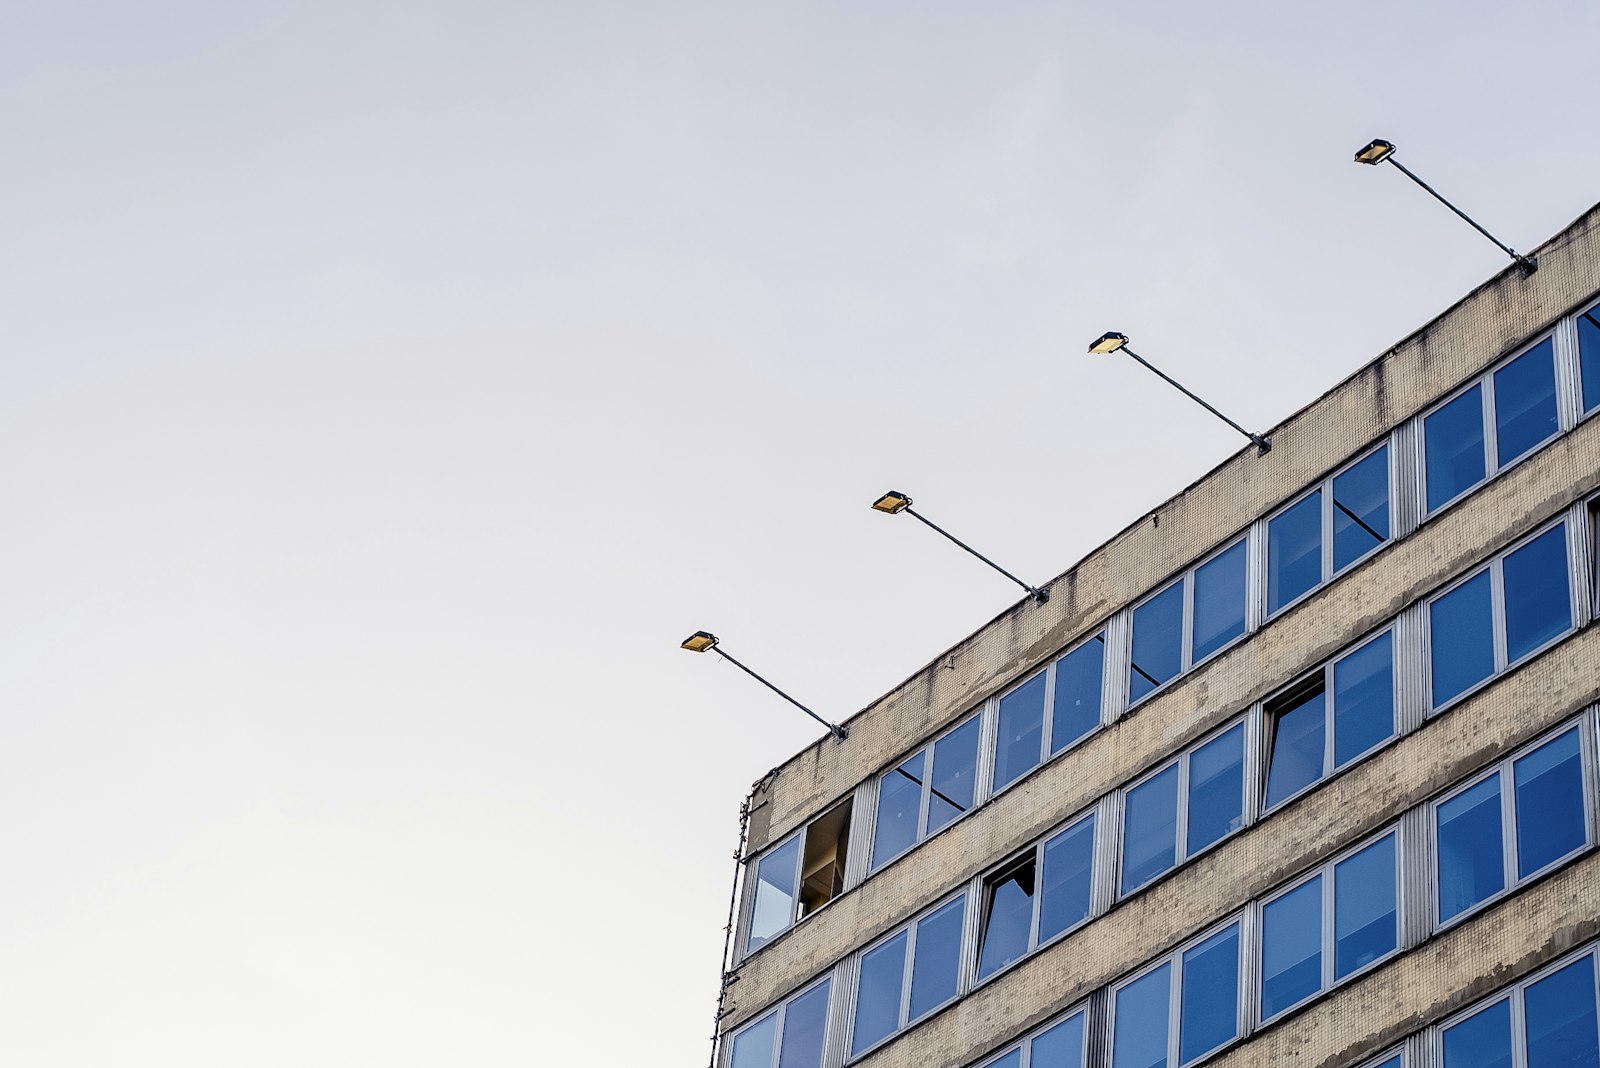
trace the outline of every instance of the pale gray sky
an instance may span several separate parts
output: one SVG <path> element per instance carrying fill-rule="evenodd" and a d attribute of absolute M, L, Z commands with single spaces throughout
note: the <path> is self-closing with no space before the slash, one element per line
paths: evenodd
<path fill-rule="evenodd" d="M 1395 173 L 1349 162 L 1374 135 L 1516 247 L 1533 246 L 1600 198 L 1592 51 L 1600 18 L 1595 3 L 691 3 L 524 2 L 73 3 L 14 0 L 0 6 L 0 125 L 5 145 L 0 334 L 0 545 L 0 1061 L 55 1066 L 701 1065 L 707 1055 L 739 800 L 753 779 L 815 738 L 816 726 L 725 665 L 675 647 L 700 626 L 819 711 L 848 716 L 1014 600 L 1015 589 L 924 530 L 866 508 L 890 486 L 1030 580 L 1043 581 L 1236 449 L 1235 437 L 1130 364 L 1081 356 L 1087 340 L 1111 328 L 1252 427 L 1274 424 L 1501 267 L 1500 254 Z"/>

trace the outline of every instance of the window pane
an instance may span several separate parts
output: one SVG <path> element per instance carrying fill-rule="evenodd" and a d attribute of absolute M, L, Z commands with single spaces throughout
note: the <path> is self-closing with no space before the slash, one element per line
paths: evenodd
<path fill-rule="evenodd" d="M 912 974 L 909 1020 L 914 1020 L 951 999 L 956 995 L 959 974 L 961 933 L 963 921 L 964 897 L 958 898 L 918 922 Z"/>
<path fill-rule="evenodd" d="M 1578 729 L 1573 729 L 1513 763 L 1518 871 L 1519 879 L 1532 874 L 1585 844 L 1587 838 L 1580 748 Z"/>
<path fill-rule="evenodd" d="M 1239 927 L 1235 924 L 1185 952 L 1180 980 L 1180 1064 L 1186 1064 L 1237 1036 L 1239 972 Z"/>
<path fill-rule="evenodd" d="M 1322 777 L 1325 754 L 1325 692 L 1319 689 L 1276 714 L 1273 719 L 1271 750 L 1266 793 L 1266 806 L 1270 808 Z"/>
<path fill-rule="evenodd" d="M 987 1064 L 983 1068 L 1019 1068 L 1021 1061 L 1021 1047 L 1018 1047 L 998 1059 Z"/>
<path fill-rule="evenodd" d="M 1437 707 L 1493 674 L 1494 668 L 1490 573 L 1484 571 L 1431 603 L 1429 607 L 1431 644 L 1432 702 Z"/>
<path fill-rule="evenodd" d="M 872 855 L 872 868 L 877 868 L 900 854 L 917 840 L 926 752 L 922 751 L 909 758 L 893 771 L 886 774 L 881 780 Z"/>
<path fill-rule="evenodd" d="M 1051 737 L 1052 753 L 1060 751 L 1098 726 L 1100 721 L 1104 655 L 1104 639 L 1097 636 L 1057 661 L 1053 704 Z"/>
<path fill-rule="evenodd" d="M 1511 1037 L 1510 1000 L 1502 1000 L 1443 1031 L 1443 1068 L 1513 1068 Z"/>
<path fill-rule="evenodd" d="M 1197 749 L 1190 760 L 1187 853 L 1191 855 L 1239 828 L 1243 823 L 1244 728 L 1241 724 Z"/>
<path fill-rule="evenodd" d="M 994 787 L 997 791 L 1030 770 L 1041 761 L 1046 673 L 1041 671 L 1026 683 L 1002 697 L 999 703 L 997 748 L 995 754 Z"/>
<path fill-rule="evenodd" d="M 1333 479 L 1333 567 L 1336 574 L 1383 542 L 1389 537 L 1389 487 L 1387 446 L 1383 446 Z"/>
<path fill-rule="evenodd" d="M 1392 635 L 1385 633 L 1337 662 L 1333 668 L 1333 700 L 1334 766 L 1341 766 L 1395 734 Z"/>
<path fill-rule="evenodd" d="M 1398 1054 L 1380 1063 L 1368 1066 L 1368 1068 L 1403 1068 L 1401 1055 Z"/>
<path fill-rule="evenodd" d="M 1336 865 L 1334 871 L 1335 978 L 1341 978 L 1393 951 L 1397 947 L 1398 930 L 1397 926 L 1395 837 L 1390 835 Z"/>
<path fill-rule="evenodd" d="M 1031 932 L 1035 886 L 1035 863 L 1030 861 L 1000 877 L 990 885 L 979 959 L 979 975 L 984 978 L 1027 952 Z"/>
<path fill-rule="evenodd" d="M 1246 543 L 1243 539 L 1195 570 L 1194 582 L 1194 631 L 1192 643 L 1192 661 L 1197 662 L 1245 632 Z"/>
<path fill-rule="evenodd" d="M 934 747 L 933 768 L 926 834 L 932 834 L 972 807 L 975 794 L 976 761 L 980 736 L 979 717 L 975 717 L 940 739 Z"/>
<path fill-rule="evenodd" d="M 830 981 L 824 981 L 817 986 L 789 1002 L 785 1011 L 778 1068 L 821 1068 L 826 1029 Z"/>
<path fill-rule="evenodd" d="M 1553 349 L 1553 340 L 1547 339 L 1493 374 L 1498 465 L 1504 466 L 1555 434 L 1559 428 L 1558 424 Z"/>
<path fill-rule="evenodd" d="M 1170 993 L 1170 964 L 1164 964 L 1118 990 L 1115 999 L 1112 1068 L 1158 1068 L 1167 1064 Z"/>
<path fill-rule="evenodd" d="M 790 926 L 795 918 L 799 854 L 802 836 L 797 835 L 782 846 L 762 857 L 757 866 L 757 878 L 748 943 L 748 950 L 753 951 Z"/>
<path fill-rule="evenodd" d="M 1132 647 L 1130 681 L 1130 701 L 1136 701 L 1177 675 L 1182 667 L 1181 633 L 1183 610 L 1183 583 L 1177 582 L 1135 609 L 1132 615 Z"/>
<path fill-rule="evenodd" d="M 1263 910 L 1262 1019 L 1267 1019 L 1312 995 L 1321 988 L 1321 916 L 1322 878 L 1318 876 L 1266 905 Z"/>
<path fill-rule="evenodd" d="M 1035 1038 L 1031 1043 L 1030 1068 L 1082 1068 L 1084 1040 L 1084 1013 L 1076 1014 Z"/>
<path fill-rule="evenodd" d="M 887 942 L 865 954 L 862 959 L 860 982 L 857 996 L 851 1052 L 860 1052 L 898 1030 L 903 983 L 907 933 L 902 931 Z"/>
<path fill-rule="evenodd" d="M 730 1062 L 730 1068 L 770 1068 L 777 1023 L 777 1013 L 773 1012 L 755 1024 L 747 1028 L 735 1037 Z"/>
<path fill-rule="evenodd" d="M 1318 584 L 1322 578 L 1322 494 L 1319 489 L 1268 523 L 1268 613 L 1273 613 Z"/>
<path fill-rule="evenodd" d="M 1600 312 L 1592 311 L 1579 316 L 1577 323 L 1581 364 L 1582 400 L 1586 412 L 1600 406 Z"/>
<path fill-rule="evenodd" d="M 1172 867 L 1176 861 L 1177 792 L 1179 776 L 1177 765 L 1173 765 L 1127 793 L 1125 805 L 1121 887 L 1124 894 L 1131 892 Z"/>
<path fill-rule="evenodd" d="M 1505 887 L 1500 796 L 1500 777 L 1498 773 L 1438 806 L 1439 915 L 1441 920 L 1446 920 L 1501 891 Z"/>
<path fill-rule="evenodd" d="M 1504 570 L 1508 659 L 1513 662 L 1570 628 L 1572 623 L 1568 578 L 1565 527 L 1563 522 L 1506 556 Z"/>
<path fill-rule="evenodd" d="M 1597 1025 L 1595 974 L 1592 955 L 1586 957 L 1529 986 L 1526 992 L 1527 1068 L 1597 1068 L 1600 1064 L 1600 1029 Z"/>
<path fill-rule="evenodd" d="M 1041 943 L 1087 918 L 1090 913 L 1094 850 L 1095 819 L 1091 816 L 1062 832 L 1044 845 L 1042 892 L 1039 937 Z"/>
<path fill-rule="evenodd" d="M 1486 474 L 1481 386 L 1475 386 L 1424 419 L 1424 442 L 1427 509 L 1432 511 L 1483 480 Z"/>

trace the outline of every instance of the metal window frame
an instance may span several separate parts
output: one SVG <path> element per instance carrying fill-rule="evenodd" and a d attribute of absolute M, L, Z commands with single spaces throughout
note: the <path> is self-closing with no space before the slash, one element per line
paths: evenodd
<path fill-rule="evenodd" d="M 1426 1031 L 1426 1048 L 1434 1064 L 1440 1068 L 1445 1068 L 1444 1038 L 1447 1031 L 1503 1002 L 1510 1001 L 1510 1034 L 1512 1068 L 1527 1068 L 1527 1036 L 1525 999 L 1528 989 L 1559 971 L 1588 959 L 1596 992 L 1597 1013 L 1600 1013 L 1600 944 L 1591 943 L 1585 947 L 1570 953 L 1524 977 L 1505 989 L 1441 1020 Z"/>
<path fill-rule="evenodd" d="M 1507 646 L 1504 565 L 1506 558 L 1572 518 L 1573 510 L 1570 506 L 1498 551 L 1486 561 L 1473 567 L 1422 599 L 1425 658 L 1422 678 L 1427 691 L 1429 715 L 1437 715 L 1467 699 L 1511 668 L 1533 659 L 1586 624 L 1585 607 L 1576 591 L 1580 583 L 1574 581 L 1578 554 L 1569 526 L 1565 541 L 1569 606 L 1569 626 L 1513 661 L 1509 659 Z M 1433 692 L 1433 627 L 1432 606 L 1440 599 L 1486 572 L 1490 575 L 1491 630 L 1493 653 L 1493 667 L 1489 674 L 1441 703 L 1435 700 Z"/>
<path fill-rule="evenodd" d="M 1089 1054 L 1091 1025 L 1088 1000 L 1084 999 L 1063 1013 L 1058 1014 L 1019 1038 L 1010 1042 L 1003 1048 L 978 1063 L 974 1068 L 992 1068 L 1012 1053 L 1021 1052 L 1017 1068 L 1032 1068 L 1032 1046 L 1035 1040 L 1077 1015 L 1083 1016 L 1083 1034 L 1080 1061 L 1086 1068 L 1090 1063 L 1088 1059 Z"/>
<path fill-rule="evenodd" d="M 1045 713 L 1044 753 L 1039 766 L 1083 743 L 1112 721 L 1107 715 L 1111 703 L 1107 699 L 1109 675 L 1111 667 L 1110 644 L 1107 638 L 1107 627 L 1103 626 L 1092 634 L 1053 657 L 1048 666 L 1051 678 Z M 1100 644 L 1101 667 L 1100 698 L 1096 725 L 1084 734 L 1056 748 L 1054 734 L 1054 708 L 1060 662 L 1096 641 Z"/>
<path fill-rule="evenodd" d="M 772 1016 L 778 1017 L 774 1032 L 769 1068 L 778 1068 L 778 1059 L 781 1052 L 788 1011 L 792 1004 L 824 985 L 832 983 L 834 978 L 834 970 L 830 968 L 827 972 L 785 998 L 769 1011 L 748 1022 L 727 1036 L 724 1045 L 728 1051 L 722 1060 L 724 1064 L 731 1065 L 734 1048 L 739 1037 Z M 832 1032 L 835 1009 L 835 1000 L 831 986 L 828 1001 L 824 1011 L 822 1065 L 830 1064 L 828 1056 L 829 1038 Z"/>
<path fill-rule="evenodd" d="M 848 1064 L 867 1056 L 889 1042 L 911 1025 L 965 996 L 970 990 L 970 974 L 967 964 L 970 923 L 972 910 L 968 883 L 921 910 L 915 916 L 890 930 L 852 954 L 848 961 L 851 984 L 851 1009 L 859 1005 L 861 966 L 866 956 L 904 934 L 906 938 L 902 957 L 901 982 L 896 1027 L 871 1045 L 851 1053 L 856 1021 L 856 1011 L 850 1012 L 844 1038 L 845 1054 L 844 1063 Z M 962 903 L 962 932 L 957 949 L 957 979 L 955 991 L 949 998 L 914 1018 L 909 1015 L 914 973 L 916 947 L 920 924 L 957 901 Z"/>
<path fill-rule="evenodd" d="M 1574 399 L 1575 425 L 1600 412 L 1600 397 L 1594 408 L 1585 409 L 1582 394 L 1582 377 L 1583 355 L 1580 340 L 1581 336 L 1578 320 L 1585 317 L 1600 320 L 1600 301 L 1574 312 L 1562 322 L 1568 331 L 1568 344 L 1570 351 L 1570 377 L 1575 387 Z M 1600 350 L 1593 354 L 1600 359 Z"/>
<path fill-rule="evenodd" d="M 1215 848 L 1255 822 L 1249 787 L 1251 775 L 1253 733 L 1249 722 L 1251 714 L 1248 710 L 1231 718 L 1151 769 L 1112 792 L 1116 797 L 1116 833 L 1113 886 L 1116 900 L 1123 900 L 1140 892 L 1169 873 Z M 1187 847 L 1189 812 L 1190 763 L 1195 752 L 1235 729 L 1242 729 L 1241 814 L 1239 827 L 1197 850 L 1190 852 Z M 1125 800 L 1130 793 L 1175 767 L 1178 773 L 1175 821 L 1174 862 L 1136 887 L 1124 889 L 1122 879 L 1125 858 L 1127 805 Z"/>
<path fill-rule="evenodd" d="M 1051 740 L 1051 713 L 1053 706 L 1058 658 L 1054 658 L 997 693 L 986 704 L 992 703 L 995 726 L 995 745 L 990 755 L 989 766 L 990 796 L 997 796 L 1026 777 L 1049 757 Z M 999 735 L 1002 702 L 1042 676 L 1044 685 L 1040 708 L 1040 744 L 1032 764 L 1003 786 L 997 786 L 1001 745 Z"/>
<path fill-rule="evenodd" d="M 985 753 L 985 736 L 993 732 L 983 721 L 987 710 L 986 705 L 981 705 L 917 747 L 903 754 L 869 779 L 875 787 L 871 805 L 872 817 L 868 835 L 866 869 L 861 880 L 884 869 L 931 836 L 927 828 L 934 768 L 934 750 L 941 741 L 965 727 L 975 719 L 979 720 L 979 742 L 975 755 L 973 803 L 966 810 L 933 833 L 940 833 L 979 807 L 986 799 L 984 777 Z M 902 765 L 919 754 L 924 758 L 923 779 L 920 785 L 918 812 L 914 836 L 906 846 L 897 852 L 880 860 L 874 857 L 879 805 L 884 779 L 897 772 Z"/>
<path fill-rule="evenodd" d="M 739 960 L 745 960 L 762 950 L 775 939 L 794 927 L 799 918 L 800 887 L 805 851 L 805 838 L 812 822 L 833 811 L 836 804 L 789 833 L 772 846 L 746 861 L 752 884 L 752 892 L 747 895 L 748 900 L 740 918 Z M 797 839 L 799 843 L 793 866 L 794 888 L 790 909 L 790 917 L 786 924 L 765 938 L 760 946 L 750 947 L 749 941 L 753 931 L 753 923 L 761 887 L 760 868 L 775 854 Z"/>
<path fill-rule="evenodd" d="M 1577 365 L 1575 323 L 1581 311 L 1563 317 L 1530 338 L 1408 421 L 1416 425 L 1417 487 L 1419 491 L 1420 519 L 1430 519 L 1502 473 L 1514 467 L 1572 429 L 1582 419 L 1571 399 Z M 1551 343 L 1557 405 L 1557 427 L 1553 433 L 1503 464 L 1499 462 L 1494 377 L 1501 370 L 1548 339 Z M 1426 419 L 1480 385 L 1485 471 L 1483 478 L 1430 509 L 1427 502 L 1427 445 L 1425 429 Z"/>
<path fill-rule="evenodd" d="M 1429 875 L 1430 931 L 1435 934 L 1450 929 L 1496 904 L 1523 887 L 1572 862 L 1577 857 L 1593 849 L 1599 841 L 1596 824 L 1597 775 L 1594 730 L 1584 728 L 1594 720 L 1593 710 L 1588 710 L 1549 729 L 1511 753 L 1482 768 L 1441 795 L 1426 802 L 1429 833 L 1433 854 Z M 1580 775 L 1586 840 L 1527 876 L 1518 876 L 1514 764 L 1568 733 L 1576 733 L 1579 739 Z M 1500 890 L 1445 919 L 1440 917 L 1440 876 L 1438 860 L 1439 812 L 1441 807 L 1494 776 L 1499 776 L 1499 791 L 1503 885 Z"/>
<path fill-rule="evenodd" d="M 1257 898 L 1248 908 L 1257 931 L 1256 946 L 1258 954 L 1251 991 L 1253 1016 L 1257 1028 L 1279 1019 L 1308 1003 L 1382 965 L 1406 949 L 1407 876 L 1405 859 L 1411 843 L 1402 820 L 1387 825 L 1272 891 Z M 1335 879 L 1338 866 L 1390 836 L 1394 839 L 1395 861 L 1394 871 L 1395 945 L 1391 950 L 1343 976 L 1336 975 L 1337 932 L 1335 925 Z M 1266 908 L 1316 879 L 1323 880 L 1319 892 L 1319 987 L 1299 1000 L 1280 1009 L 1271 1016 L 1264 1015 L 1262 1004 L 1264 976 L 1265 914 Z"/>
<path fill-rule="evenodd" d="M 1107 1066 L 1115 1048 L 1117 996 L 1121 991 L 1163 967 L 1169 967 L 1165 1065 L 1169 1068 L 1184 1068 L 1216 1054 L 1249 1034 L 1249 1015 L 1246 1009 L 1248 981 L 1247 963 L 1251 958 L 1253 947 L 1249 936 L 1250 912 L 1249 907 L 1231 913 L 1181 944 L 1106 987 L 1105 1036 Z M 1236 1007 L 1235 1032 L 1231 1039 L 1186 1062 L 1180 1060 L 1183 960 L 1187 952 L 1234 926 L 1238 927 L 1238 965 L 1235 995 Z"/>

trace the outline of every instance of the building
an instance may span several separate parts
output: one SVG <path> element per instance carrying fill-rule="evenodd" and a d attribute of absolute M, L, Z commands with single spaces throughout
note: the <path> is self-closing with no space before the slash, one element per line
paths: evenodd
<path fill-rule="evenodd" d="M 1270 453 L 1243 450 L 1052 581 L 1048 604 L 1023 600 L 847 722 L 848 739 L 826 737 L 774 770 L 754 791 L 715 1054 L 718 1068 L 1266 1068 L 1594 1068 L 1600 1064 L 1596 972 L 1600 941 L 1600 666 L 1594 527 L 1600 483 L 1600 207 L 1539 248 L 1535 274 L 1509 268 L 1274 429 Z"/>

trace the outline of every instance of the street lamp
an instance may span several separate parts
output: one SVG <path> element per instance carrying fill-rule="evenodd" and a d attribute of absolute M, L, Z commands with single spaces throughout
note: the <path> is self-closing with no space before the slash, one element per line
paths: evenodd
<path fill-rule="evenodd" d="M 680 644 L 681 649 L 698 653 L 713 651 L 758 681 L 825 727 L 838 741 L 844 741 L 848 736 L 845 728 L 830 722 L 808 708 L 720 648 L 719 639 L 707 631 L 696 631 Z"/>
<path fill-rule="evenodd" d="M 906 513 L 912 516 L 1023 588 L 1036 603 L 1048 602 L 1048 592 L 1030 585 L 915 511 L 910 497 L 898 491 L 890 490 L 871 504 L 872 509 L 891 515 Z"/>
<path fill-rule="evenodd" d="M 1271 449 L 1271 438 L 1250 432 L 1178 382 L 1151 364 L 1128 347 L 1128 337 L 1123 333 L 1107 332 L 1090 344 L 1088 351 L 1092 355 L 1107 355 L 1123 352 L 1199 404 L 1247 438 L 1257 446 L 1259 454 L 1264 454 Z"/>

